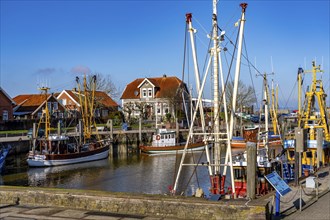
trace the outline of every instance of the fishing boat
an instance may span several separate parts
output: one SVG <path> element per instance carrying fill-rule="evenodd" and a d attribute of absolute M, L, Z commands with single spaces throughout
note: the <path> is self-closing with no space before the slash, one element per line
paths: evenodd
<path fill-rule="evenodd" d="M 0 149 L 0 173 L 2 172 L 5 162 L 7 156 L 11 148 L 10 144 L 9 146 L 8 144 L 7 146 Z"/>
<path fill-rule="evenodd" d="M 206 62 L 205 73 L 200 75 L 197 61 L 194 36 L 197 32 L 192 26 L 192 14 L 186 14 L 186 28 L 189 33 L 192 50 L 196 80 L 196 84 L 198 95 L 196 108 L 193 114 L 192 121 L 187 138 L 188 141 L 193 135 L 204 135 L 204 140 L 213 147 L 210 151 L 207 147 L 205 153 L 206 161 L 195 160 L 198 163 L 185 163 L 185 156 L 187 152 L 188 144 L 183 152 L 173 187 L 171 187 L 171 194 L 183 193 L 185 192 L 178 192 L 180 177 L 183 172 L 183 167 L 190 166 L 194 166 L 193 171 L 197 179 L 197 172 L 195 172 L 198 166 L 206 166 L 208 171 L 210 182 L 209 190 L 211 195 L 216 195 L 212 198 L 220 198 L 220 196 L 225 194 L 231 197 L 247 197 L 247 189 L 246 191 L 248 163 L 246 153 L 242 152 L 241 154 L 233 155 L 232 150 L 236 142 L 236 147 L 245 148 L 253 138 L 256 148 L 258 165 L 256 170 L 258 174 L 255 178 L 258 178 L 257 194 L 265 194 L 269 192 L 270 186 L 266 181 L 264 176 L 273 171 L 279 162 L 275 159 L 274 153 L 269 148 L 270 142 L 281 143 L 276 139 L 280 136 L 271 136 L 268 127 L 268 110 L 267 105 L 268 95 L 264 89 L 263 99 L 265 108 L 265 127 L 261 133 L 259 127 L 250 129 L 246 129 L 246 136 L 239 140 L 233 137 L 235 120 L 234 115 L 236 111 L 238 87 L 242 55 L 244 26 L 245 22 L 245 12 L 247 7 L 247 3 L 241 3 L 241 16 L 238 23 L 238 39 L 236 40 L 235 51 L 236 66 L 234 80 L 233 92 L 229 114 L 226 101 L 226 82 L 223 73 L 221 57 L 221 52 L 229 50 L 222 43 L 227 36 L 225 32 L 218 27 L 217 16 L 217 0 L 213 0 L 212 25 L 212 33 L 208 35 L 213 42 L 208 49 L 209 55 Z M 213 83 L 213 115 L 212 131 L 206 131 L 203 124 L 204 117 L 202 100 L 206 79 L 210 72 L 212 73 L 211 79 Z M 192 125 L 196 118 L 197 114 L 201 116 L 200 120 L 202 124 L 202 133 L 196 133 Z M 220 104 L 223 104 L 225 123 L 225 132 L 220 130 Z M 264 78 L 264 88 L 268 86 L 265 74 L 259 74 Z M 225 153 L 221 148 L 226 146 Z M 219 36 L 218 33 L 219 28 L 221 32 Z M 278 148 L 282 151 L 282 145 Z M 220 156 L 223 152 L 226 156 Z M 189 182 L 183 184 L 188 186 Z M 226 174 L 229 170 L 229 175 Z"/>
<path fill-rule="evenodd" d="M 94 93 L 91 91 L 87 91 L 86 75 L 84 78 L 84 99 L 80 97 L 80 102 L 81 106 L 86 106 L 81 108 L 82 112 L 82 117 L 83 125 L 80 120 L 79 127 L 79 141 L 72 141 L 69 136 L 62 134 L 58 131 L 57 134 L 50 134 L 50 116 L 48 108 L 47 97 L 48 97 L 47 92 L 50 88 L 42 87 L 41 89 L 45 94 L 45 105 L 37 129 L 34 129 L 32 150 L 28 154 L 27 162 L 30 167 L 43 167 L 63 165 L 86 162 L 104 159 L 108 157 L 109 153 L 109 147 L 110 143 L 109 140 L 100 140 L 97 130 L 93 133 L 92 128 L 97 126 L 93 120 Z M 43 124 L 45 128 L 45 135 L 40 138 L 34 138 L 37 136 L 35 131 L 38 131 Z M 81 95 L 79 78 L 77 78 L 78 88 Z M 96 78 L 93 78 L 93 83 L 96 84 Z"/>
<path fill-rule="evenodd" d="M 317 73 L 323 72 L 320 65 L 316 65 L 315 60 L 312 63 L 312 70 L 305 71 L 301 68 L 298 68 L 298 108 L 298 122 L 297 129 L 299 127 L 304 134 L 303 147 L 304 151 L 301 156 L 302 169 L 307 169 L 311 172 L 315 171 L 315 169 L 321 165 L 325 165 L 330 164 L 330 135 L 329 120 L 327 114 L 325 99 L 327 95 L 324 90 L 323 86 L 322 79 L 317 79 Z M 293 167 L 295 158 L 296 132 L 287 132 L 285 136 L 284 145 L 288 162 L 292 164 L 288 165 Z M 312 82 L 308 90 L 306 91 L 304 103 L 305 104 L 302 109 L 301 102 L 301 95 L 302 75 L 305 73 L 312 73 Z M 317 151 L 318 145 L 320 146 L 320 156 Z"/>
<path fill-rule="evenodd" d="M 170 131 L 166 129 L 157 129 L 157 131 L 155 135 L 154 133 L 152 140 L 152 144 L 149 146 L 145 145 L 141 145 L 140 148 L 141 152 L 149 154 L 171 154 L 182 153 L 185 147 L 186 142 L 177 142 L 176 133 L 176 131 Z M 205 149 L 205 143 L 200 140 L 193 143 L 189 143 L 187 147 L 188 151 L 200 151 Z"/>
<path fill-rule="evenodd" d="M 258 145 L 260 148 L 264 148 L 266 144 L 266 140 L 268 140 L 268 146 L 271 147 L 277 147 L 282 146 L 282 140 L 280 135 L 278 135 L 271 133 L 266 134 L 266 133 L 258 131 L 260 131 L 259 126 L 254 126 L 256 127 L 244 127 L 243 130 L 243 136 L 234 136 L 232 139 L 231 144 L 232 148 L 239 149 L 244 149 L 246 148 L 246 144 L 248 141 L 257 143 L 258 141 Z M 258 138 L 258 132 L 259 134 L 259 141 Z M 267 139 L 266 135 L 268 135 Z"/>

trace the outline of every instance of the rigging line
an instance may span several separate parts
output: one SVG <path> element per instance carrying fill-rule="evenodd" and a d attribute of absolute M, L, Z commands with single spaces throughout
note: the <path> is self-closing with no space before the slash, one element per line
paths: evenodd
<path fill-rule="evenodd" d="M 288 107 L 288 104 L 289 100 L 291 97 L 296 86 L 297 82 L 298 81 L 296 81 L 292 90 L 291 91 L 289 96 L 285 104 L 286 107 Z"/>
<path fill-rule="evenodd" d="M 285 97 L 282 90 L 280 86 L 278 86 L 279 88 L 280 94 L 282 99 L 281 100 L 281 103 L 284 108 L 287 108 L 287 106 L 285 106 L 285 105 L 282 101 L 283 100 L 285 100 Z"/>
<path fill-rule="evenodd" d="M 199 41 L 204 47 L 205 48 L 207 48 L 207 46 L 201 38 L 197 35 L 195 35 L 196 37 Z"/>
<path fill-rule="evenodd" d="M 208 59 L 207 58 L 209 57 L 209 53 L 206 53 L 204 65 L 203 70 L 204 73 L 207 66 L 207 61 Z M 209 43 L 209 44 L 207 48 L 207 51 L 210 51 L 210 47 L 211 47 L 212 40 L 210 38 Z"/>
<path fill-rule="evenodd" d="M 202 29 L 205 33 L 207 36 L 208 32 L 207 31 L 201 23 L 197 20 L 195 16 L 193 16 L 192 19 L 198 23 L 201 27 Z"/>
<path fill-rule="evenodd" d="M 193 167 L 195 168 L 194 169 L 185 187 L 184 186 L 184 191 L 186 191 L 191 180 L 195 173 L 197 169 L 198 165 Z M 198 164 L 200 163 L 201 159 L 205 152 L 205 148 L 204 148 L 201 154 L 200 155 L 200 156 L 197 163 Z M 199 184 L 198 185 L 199 187 Z"/>
<path fill-rule="evenodd" d="M 226 95 L 226 89 L 228 84 L 228 80 L 230 76 L 231 78 L 231 74 L 230 74 L 234 59 L 234 56 L 232 56 L 232 57 L 228 71 L 226 79 L 224 84 L 224 88 L 222 89 L 221 94 L 225 93 Z M 239 31 L 238 29 L 237 36 L 234 49 L 233 53 L 234 55 L 237 47 L 236 46 L 238 42 Z M 218 111 L 217 116 L 216 114 L 214 118 L 219 118 L 220 116 L 220 112 L 222 111 Z M 219 102 L 220 103 L 222 103 L 223 99 L 223 95 L 221 95 Z M 212 130 L 214 127 L 214 122 L 212 125 Z M 232 106 L 232 102 L 230 105 Z M 229 110 L 232 111 L 232 109 Z"/>
<path fill-rule="evenodd" d="M 241 10 L 238 6 L 236 11 L 235 11 L 230 19 L 227 20 L 229 21 L 225 24 L 224 28 L 226 31 L 228 26 L 229 28 L 229 24 L 232 28 L 230 29 L 234 29 L 235 28 L 231 25 L 234 20 L 234 17 L 241 17 L 236 15 L 238 14 L 239 16 L 241 12 Z"/>
<path fill-rule="evenodd" d="M 244 59 L 249 63 L 250 63 L 250 64 L 259 75 L 262 75 L 260 71 L 252 64 L 251 63 L 244 54 L 241 54 Z M 237 44 L 237 38 L 236 41 L 235 46 L 229 37 L 225 34 L 224 36 L 227 38 L 234 47 L 236 50 Z M 219 30 L 222 31 L 221 28 L 218 27 Z M 243 36 L 244 38 L 244 35 Z"/>
<path fill-rule="evenodd" d="M 250 68 L 250 64 L 248 61 L 248 65 L 250 76 L 251 81 L 253 88 L 255 88 L 254 82 L 252 77 L 251 66 Z M 247 58 L 248 58 L 247 48 L 245 40 L 245 37 L 243 36 L 244 45 L 245 51 Z M 257 97 L 255 89 L 254 89 L 255 101 L 257 106 L 256 106 L 258 109 L 259 105 L 258 107 Z"/>

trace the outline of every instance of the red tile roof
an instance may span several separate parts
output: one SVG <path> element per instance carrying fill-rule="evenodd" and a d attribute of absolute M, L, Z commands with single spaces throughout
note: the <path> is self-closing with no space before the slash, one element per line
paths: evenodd
<path fill-rule="evenodd" d="M 13 100 L 18 104 L 16 105 L 25 106 L 40 106 L 46 99 L 45 95 L 43 94 L 25 94 L 23 95 L 19 95 L 13 98 Z M 48 98 L 50 95 L 51 94 L 48 94 Z"/>
<path fill-rule="evenodd" d="M 176 77 L 170 77 L 166 76 L 168 77 L 147 78 L 147 79 L 159 89 L 156 91 L 155 98 L 165 98 L 169 91 L 176 91 L 179 87 L 181 85 L 182 81 Z M 140 90 L 138 87 L 142 82 L 145 78 L 138 78 L 132 82 L 127 85 L 121 97 L 121 99 L 139 99 L 140 95 Z"/>
<path fill-rule="evenodd" d="M 105 92 L 101 91 L 95 91 L 95 99 L 98 105 L 99 104 L 100 104 L 106 107 L 118 107 L 119 105 L 108 95 Z M 69 90 L 66 90 L 69 95 L 74 98 L 77 103 L 79 103 L 79 97 L 78 92 L 73 91 Z"/>

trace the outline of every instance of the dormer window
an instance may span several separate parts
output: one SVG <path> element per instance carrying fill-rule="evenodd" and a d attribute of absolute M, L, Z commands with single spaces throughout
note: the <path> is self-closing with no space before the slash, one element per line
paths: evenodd
<path fill-rule="evenodd" d="M 149 88 L 148 91 L 148 97 L 152 97 L 152 88 Z"/>
<path fill-rule="evenodd" d="M 147 97 L 147 89 L 144 88 L 142 91 L 142 97 L 145 98 Z"/>

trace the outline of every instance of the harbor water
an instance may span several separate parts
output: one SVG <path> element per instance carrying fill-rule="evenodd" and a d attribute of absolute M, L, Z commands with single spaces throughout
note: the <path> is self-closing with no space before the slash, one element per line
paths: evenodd
<path fill-rule="evenodd" d="M 113 155 L 107 159 L 85 163 L 61 166 L 41 168 L 32 168 L 27 166 L 26 159 L 26 154 L 11 156 L 7 158 L 5 169 L 0 178 L 0 185 L 22 186 L 45 187 L 72 189 L 94 190 L 151 194 L 169 194 L 171 187 L 173 187 L 177 171 L 181 158 L 181 154 L 177 155 L 159 155 L 151 156 L 147 155 L 130 153 L 122 155 L 121 154 Z M 206 196 L 209 194 L 209 189 L 210 185 L 208 171 L 206 166 L 201 166 L 196 168 L 191 166 L 184 166 L 180 178 L 177 194 L 189 195 L 193 195 L 198 187 L 202 188 Z M 200 152 L 194 154 L 188 153 L 185 158 L 185 163 L 189 163 L 206 162 L 205 155 Z"/>

